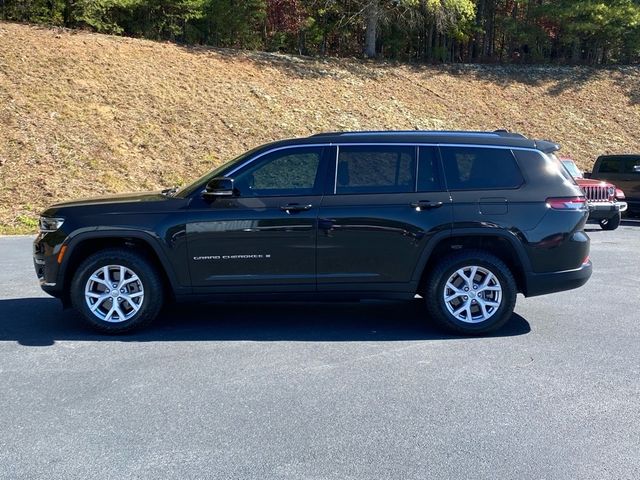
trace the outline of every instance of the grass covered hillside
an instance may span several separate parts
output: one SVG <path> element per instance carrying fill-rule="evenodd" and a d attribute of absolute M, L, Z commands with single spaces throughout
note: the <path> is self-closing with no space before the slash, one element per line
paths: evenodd
<path fill-rule="evenodd" d="M 601 70 L 582 68 L 550 67 L 453 66 L 445 67 L 380 63 L 356 60 L 324 60 L 227 50 L 191 48 L 135 39 L 0 23 L 0 233 L 33 232 L 39 210 L 53 202 L 105 193 L 152 189 L 184 183 L 247 149 L 271 140 L 331 130 L 382 129 L 486 129 L 505 128 L 563 143 L 563 152 L 573 156 L 583 168 L 589 168 L 597 155 L 609 152 L 640 151 L 640 68 Z"/>

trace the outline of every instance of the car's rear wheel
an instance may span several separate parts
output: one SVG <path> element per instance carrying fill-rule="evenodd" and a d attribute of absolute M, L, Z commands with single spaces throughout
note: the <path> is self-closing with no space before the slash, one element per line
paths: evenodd
<path fill-rule="evenodd" d="M 161 279 L 154 267 L 144 256 L 121 249 L 108 249 L 96 253 L 87 258 L 76 270 L 71 286 L 71 299 L 74 306 L 81 314 L 84 320 L 93 328 L 106 333 L 123 333 L 147 325 L 155 319 L 162 308 L 163 300 L 163 287 Z"/>
<path fill-rule="evenodd" d="M 428 279 L 425 291 L 425 298 L 429 314 L 438 324 L 453 332 L 472 335 L 482 334 L 500 328 L 510 319 L 515 305 L 517 289 L 512 273 L 502 260 L 482 250 L 470 250 L 456 253 L 442 259 L 435 267 Z"/>
<path fill-rule="evenodd" d="M 600 220 L 599 224 L 603 230 L 610 230 L 608 231 L 614 230 L 618 228 L 621 222 L 621 214 L 619 211 L 617 214 L 607 219 Z"/>

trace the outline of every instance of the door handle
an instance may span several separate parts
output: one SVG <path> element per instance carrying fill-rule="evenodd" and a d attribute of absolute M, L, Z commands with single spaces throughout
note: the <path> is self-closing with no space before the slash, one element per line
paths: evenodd
<path fill-rule="evenodd" d="M 313 206 L 312 204 L 306 204 L 300 205 L 302 204 L 293 203 L 295 204 L 288 204 L 280 207 L 281 210 L 286 212 L 288 213 L 295 212 L 306 211 L 310 210 Z"/>
<path fill-rule="evenodd" d="M 444 203 L 440 201 L 435 202 L 427 201 L 418 201 L 410 204 L 411 206 L 412 207 L 419 211 L 433 209 L 442 207 Z"/>

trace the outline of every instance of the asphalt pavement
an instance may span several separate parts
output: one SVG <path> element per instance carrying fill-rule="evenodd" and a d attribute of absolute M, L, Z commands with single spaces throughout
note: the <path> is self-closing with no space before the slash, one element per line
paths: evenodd
<path fill-rule="evenodd" d="M 577 290 L 527 300 L 520 296 L 512 322 L 489 338 L 462 338 L 442 333 L 429 323 L 418 303 L 374 302 L 342 304 L 212 304 L 173 306 L 150 329 L 125 337 L 98 336 L 85 328 L 74 313 L 40 291 L 31 263 L 31 237 L 0 237 L 0 479 L 37 478 L 316 479 L 431 479 L 435 478 L 546 479 L 640 479 L 640 221 L 628 221 L 616 231 L 606 232 L 589 224 L 595 273 L 587 285 Z"/>

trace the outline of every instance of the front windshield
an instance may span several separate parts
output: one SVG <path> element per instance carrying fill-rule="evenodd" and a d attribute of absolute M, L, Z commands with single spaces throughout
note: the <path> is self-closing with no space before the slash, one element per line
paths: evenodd
<path fill-rule="evenodd" d="M 185 198 L 206 184 L 210 180 L 222 174 L 226 170 L 228 169 L 237 162 L 241 162 L 252 153 L 255 149 L 241 155 L 206 173 L 193 182 L 182 187 L 176 192 L 175 196 L 181 198 Z"/>
<path fill-rule="evenodd" d="M 582 173 L 574 162 L 573 160 L 562 160 L 562 163 L 564 166 L 574 178 L 582 178 Z"/>

